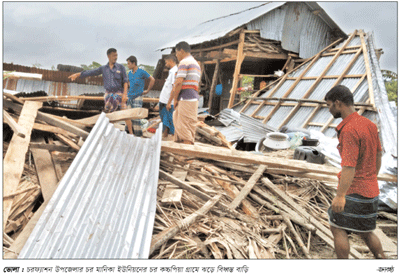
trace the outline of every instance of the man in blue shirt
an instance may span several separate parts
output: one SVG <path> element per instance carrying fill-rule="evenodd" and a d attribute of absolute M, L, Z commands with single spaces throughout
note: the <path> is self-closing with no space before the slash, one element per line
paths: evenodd
<path fill-rule="evenodd" d="M 128 67 L 130 70 L 128 74 L 129 82 L 129 88 L 127 104 L 127 108 L 141 108 L 143 104 L 143 99 L 142 95 L 147 94 L 151 89 L 155 83 L 155 79 L 148 73 L 144 70 L 137 67 L 137 60 L 135 56 L 130 56 L 127 60 Z M 141 127 L 140 120 L 132 120 L 133 131 L 135 136 L 142 136 L 142 131 Z M 150 78 L 150 82 L 148 86 L 147 90 L 144 91 L 145 80 Z"/>
<path fill-rule="evenodd" d="M 109 62 L 105 65 L 93 70 L 86 70 L 79 73 L 74 74 L 68 77 L 70 79 L 73 81 L 78 78 L 84 78 L 90 76 L 96 76 L 102 74 L 103 78 L 104 87 L 106 91 L 104 100 L 105 102 L 105 106 L 104 110 L 106 113 L 113 112 L 126 106 L 128 85 L 128 80 L 125 67 L 121 64 L 116 63 L 118 56 L 116 48 L 111 48 L 107 50 L 107 55 Z M 130 121 L 126 121 L 128 128 L 130 134 L 132 134 L 132 127 Z"/>

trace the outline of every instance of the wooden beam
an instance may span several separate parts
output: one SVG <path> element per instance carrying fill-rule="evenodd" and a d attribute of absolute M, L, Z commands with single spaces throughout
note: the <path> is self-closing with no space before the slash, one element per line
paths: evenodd
<path fill-rule="evenodd" d="M 40 143 L 32 143 L 32 141 L 29 145 L 30 148 L 33 149 L 44 149 L 50 151 L 68 152 L 70 152 L 74 151 L 73 148 L 67 146 L 61 145 L 56 145 Z"/>
<path fill-rule="evenodd" d="M 211 88 L 210 87 L 209 98 L 208 105 L 210 114 L 211 114 L 212 102 L 213 97 L 217 83 L 218 76 L 220 65 L 220 60 L 216 60 L 216 65 L 214 71 Z"/>
<path fill-rule="evenodd" d="M 353 54 L 357 52 L 357 50 L 345 50 L 341 53 L 344 54 Z M 326 53 L 321 56 L 323 57 L 330 56 L 334 56 L 335 54 L 335 52 L 329 52 L 331 53 Z"/>
<path fill-rule="evenodd" d="M 26 101 L 22 109 L 19 121 L 19 125 L 25 134 L 24 138 L 14 134 L 7 150 L 3 163 L 3 195 L 9 195 L 15 192 L 18 186 L 24 167 L 26 155 L 28 148 L 33 125 L 39 109 L 43 105 L 41 103 Z M 8 218 L 13 202 L 13 198 L 3 200 L 3 231 L 5 229 Z"/>
<path fill-rule="evenodd" d="M 76 151 L 79 151 L 80 149 L 80 147 L 78 145 L 68 138 L 60 134 L 55 134 L 56 137 L 61 141 Z"/>
<path fill-rule="evenodd" d="M 259 167 L 254 173 L 240 192 L 235 198 L 228 206 L 228 207 L 232 209 L 236 209 L 240 204 L 247 196 L 251 191 L 259 179 L 260 179 L 264 172 L 267 168 L 268 167 L 264 165 L 260 165 Z"/>
<path fill-rule="evenodd" d="M 237 40 L 227 43 L 217 46 L 207 48 L 195 49 L 191 50 L 191 53 L 195 53 L 203 51 L 203 52 L 212 51 L 210 50 L 215 50 L 227 47 L 233 45 L 239 44 L 240 43 L 240 39 L 238 40 Z"/>
<path fill-rule="evenodd" d="M 281 123 L 278 127 L 277 129 L 280 130 L 285 124 L 289 122 L 291 118 L 295 115 L 300 108 L 302 104 L 302 102 L 298 102 L 295 106 L 286 117 Z"/>
<path fill-rule="evenodd" d="M 220 161 L 235 162 L 249 164 L 263 164 L 269 167 L 281 169 L 283 170 L 288 169 L 303 171 L 309 173 L 313 172 L 316 173 L 325 174 L 331 176 L 336 176 L 340 170 L 340 169 L 333 167 L 324 165 L 309 163 L 305 161 L 295 160 L 289 160 L 282 158 L 276 158 L 272 159 L 267 156 L 254 154 L 242 151 L 234 150 L 210 145 L 206 147 L 197 145 L 187 145 L 170 141 L 163 141 L 162 143 L 161 150 L 165 152 L 181 155 Z M 378 180 L 383 180 L 393 182 L 397 181 L 397 175 L 382 174 L 378 174 Z"/>
<path fill-rule="evenodd" d="M 19 98 L 9 93 L 5 92 L 3 92 L 3 96 L 9 99 L 22 105 L 24 104 L 24 101 L 23 101 Z"/>
<path fill-rule="evenodd" d="M 50 153 L 48 150 L 40 149 L 31 149 L 38 178 L 43 197 L 46 200 L 50 199 L 57 184 L 58 180 Z M 43 138 L 39 139 L 35 139 L 34 142 L 44 143 L 45 142 Z"/>
<path fill-rule="evenodd" d="M 232 108 L 234 101 L 237 89 L 239 78 L 240 71 L 242 62 L 243 62 L 245 55 L 244 57 L 243 49 L 245 38 L 245 33 L 241 31 L 239 38 L 238 53 L 235 68 L 232 84 L 232 87 L 230 91 L 230 100 L 229 98 L 228 108 Z"/>
<path fill-rule="evenodd" d="M 363 53 L 365 64 L 366 71 L 367 75 L 368 85 L 369 97 L 370 101 L 374 108 L 375 108 L 374 96 L 372 78 L 371 71 L 368 54 L 365 41 L 364 34 L 362 30 L 359 31 L 359 36 L 360 36 Z M 371 50 L 374 51 L 374 49 Z"/>
<path fill-rule="evenodd" d="M 109 120 L 111 122 L 121 121 L 131 119 L 131 120 L 138 119 L 146 118 L 148 115 L 148 109 L 142 108 L 131 108 L 133 109 L 128 109 L 114 112 L 110 113 L 107 113 L 106 116 Z M 100 114 L 98 115 L 87 118 L 76 120 L 76 122 L 81 123 L 93 125 L 95 124 L 100 116 Z"/>
<path fill-rule="evenodd" d="M 260 52 L 244 51 L 245 57 L 248 58 L 268 59 L 271 60 L 286 60 L 288 57 L 289 56 L 285 53 L 270 53 Z"/>
<path fill-rule="evenodd" d="M 338 75 L 330 75 L 322 76 L 322 79 L 330 79 L 347 78 L 360 78 L 364 75 L 362 74 L 354 74 L 350 75 L 342 75 L 344 76 Z M 308 77 L 302 77 L 301 80 L 316 80 L 320 77 L 318 76 L 312 76 Z M 291 77 L 287 79 L 290 80 L 297 80 L 297 77 Z"/>
<path fill-rule="evenodd" d="M 278 102 L 270 112 L 263 120 L 262 123 L 264 124 L 268 122 L 268 120 L 270 120 L 275 113 L 280 107 L 282 102 L 280 99 Z"/>
<path fill-rule="evenodd" d="M 11 115 L 4 110 L 3 111 L 3 121 L 7 123 L 16 135 L 22 138 L 25 138 L 25 133 L 24 135 L 23 131 L 19 125 L 15 121 L 11 116 Z"/>
<path fill-rule="evenodd" d="M 340 75 L 332 86 L 332 88 L 340 84 L 343 79 L 343 78 L 347 77 L 346 75 L 350 69 L 354 64 L 357 60 L 362 51 L 362 48 L 360 48 L 356 53 L 353 58 L 343 71 L 341 75 Z M 358 77 L 360 77 L 360 78 L 364 75 L 362 75 Z"/>
<path fill-rule="evenodd" d="M 342 53 L 347 45 L 348 45 L 355 36 L 357 32 L 355 31 L 345 42 L 341 48 L 341 49 L 336 52 L 334 56 L 325 68 L 320 74 L 319 76 L 309 89 L 307 91 L 303 97 L 302 96 L 303 99 L 308 98 L 320 82 L 322 79 L 326 74 Z"/>
<path fill-rule="evenodd" d="M 80 128 L 73 125 L 63 120 L 61 120 L 55 116 L 38 111 L 37 114 L 36 119 L 39 120 L 43 121 L 51 125 L 62 128 L 67 131 L 75 134 L 85 139 L 86 139 L 89 134 L 89 133 L 85 131 Z M 4 101 L 2 106 L 12 109 L 17 113 L 21 113 L 22 108 L 20 105 L 13 103 L 9 101 Z M 36 101 L 31 101 L 34 102 Z"/>

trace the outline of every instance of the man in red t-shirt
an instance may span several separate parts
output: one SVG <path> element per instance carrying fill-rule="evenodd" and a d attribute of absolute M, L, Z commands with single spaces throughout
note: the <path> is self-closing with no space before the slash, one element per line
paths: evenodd
<path fill-rule="evenodd" d="M 325 97 L 330 113 L 336 118 L 342 117 L 343 121 L 336 127 L 339 143 L 338 148 L 342 161 L 341 160 L 342 171 L 338 174 L 339 182 L 336 195 L 328 212 L 331 229 L 334 239 L 335 251 L 338 258 L 348 258 L 350 247 L 348 237 L 348 232 L 355 232 L 360 235 L 376 258 L 385 258 L 380 240 L 373 232 L 376 227 L 379 191 L 377 177 L 381 164 L 382 151 L 376 125 L 368 119 L 360 115 L 355 111 L 353 95 L 347 87 L 340 85 L 334 87 L 327 93 Z"/>

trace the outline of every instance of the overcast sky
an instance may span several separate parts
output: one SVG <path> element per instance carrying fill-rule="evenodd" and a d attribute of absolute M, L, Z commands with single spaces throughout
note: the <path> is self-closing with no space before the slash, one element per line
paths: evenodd
<path fill-rule="evenodd" d="M 107 61 L 106 50 L 111 47 L 117 48 L 119 56 L 118 62 L 123 63 L 129 55 L 136 55 L 139 64 L 155 65 L 161 57 L 161 52 L 155 50 L 188 30 L 205 21 L 260 5 L 264 2 L 28 2 L 3 2 L 3 61 L 5 62 L 29 66 L 39 64 L 48 69 L 59 64 L 66 64 L 78 66 L 82 64 L 91 64 L 93 60 L 104 65 Z M 317 2 L 345 33 L 350 33 L 357 29 L 362 29 L 366 32 L 373 31 L 377 48 L 383 48 L 384 54 L 381 58 L 381 68 L 397 72 L 397 2 Z"/>

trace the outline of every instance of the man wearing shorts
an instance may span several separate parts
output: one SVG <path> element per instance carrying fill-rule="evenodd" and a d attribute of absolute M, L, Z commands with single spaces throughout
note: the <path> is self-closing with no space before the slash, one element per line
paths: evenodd
<path fill-rule="evenodd" d="M 335 251 L 338 259 L 347 259 L 350 251 L 348 232 L 354 232 L 360 235 L 376 258 L 385 258 L 380 240 L 373 232 L 376 227 L 379 191 L 377 177 L 381 164 L 382 151 L 376 125 L 368 119 L 360 115 L 355 111 L 353 95 L 347 87 L 340 85 L 334 87 L 327 93 L 325 97 L 330 113 L 336 118 L 342 117 L 343 121 L 336 127 L 339 143 L 338 148 L 342 161 L 341 160 L 342 171 L 338 174 L 339 182 L 337 189 L 337 194 L 333 200 L 330 208 L 328 209 L 329 221 L 334 240 Z"/>

